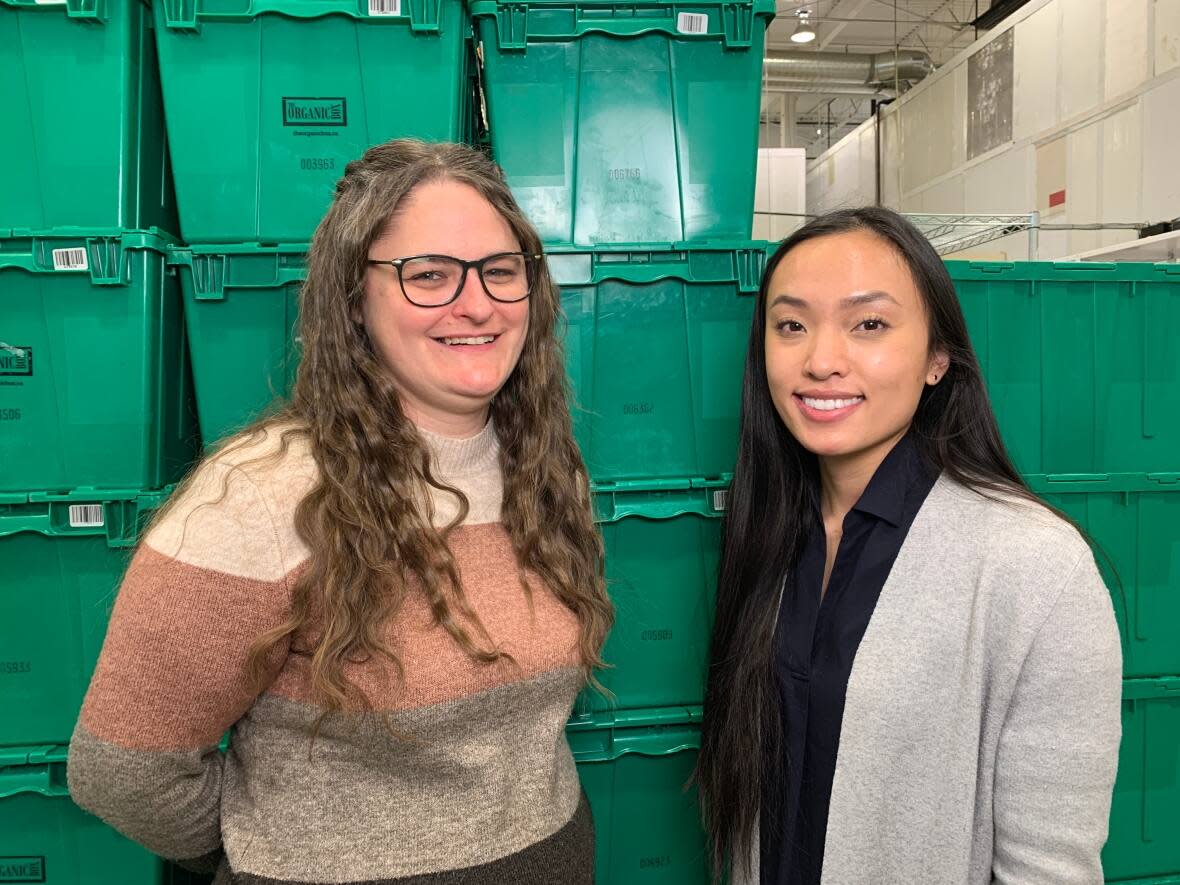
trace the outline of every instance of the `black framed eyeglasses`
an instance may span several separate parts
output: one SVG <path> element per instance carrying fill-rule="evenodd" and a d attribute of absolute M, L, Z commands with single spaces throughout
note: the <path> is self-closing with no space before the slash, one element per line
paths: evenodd
<path fill-rule="evenodd" d="M 370 265 L 385 265 L 395 268 L 404 297 L 412 304 L 422 307 L 440 307 L 450 304 L 459 297 L 470 269 L 475 269 L 485 292 L 491 300 L 503 303 L 514 303 L 526 299 L 531 293 L 537 277 L 537 271 L 542 255 L 519 252 L 507 252 L 493 254 L 477 260 L 468 261 L 445 255 L 429 254 L 386 260 L 368 259 Z"/>

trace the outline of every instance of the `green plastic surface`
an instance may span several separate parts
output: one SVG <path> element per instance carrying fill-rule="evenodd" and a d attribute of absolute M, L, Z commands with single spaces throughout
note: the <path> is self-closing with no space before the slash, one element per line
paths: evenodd
<path fill-rule="evenodd" d="M 75 0 L 50 5 L 31 0 L 0 0 L 0 104 L 4 117 L 4 136 L 0 141 L 0 162 L 4 183 L 0 190 L 0 226 L 40 229 L 67 225 L 133 229 L 155 227 L 177 231 L 177 218 L 169 172 L 150 6 L 137 0 Z"/>
<path fill-rule="evenodd" d="M 970 263 L 948 262 L 1006 442 L 1022 474 L 1133 473 L 1180 470 L 1180 350 L 1171 339 L 1171 329 L 1180 323 L 1180 266 L 1141 264 Z"/>
<path fill-rule="evenodd" d="M 347 163 L 359 157 L 367 147 L 397 137 L 412 136 L 428 140 L 460 141 L 470 137 L 473 111 L 468 78 L 470 25 L 461 0 L 400 0 L 400 15 L 370 15 L 365 0 L 160 0 L 154 4 L 160 66 L 182 233 L 189 243 L 278 243 L 308 240 L 326 210 Z"/>
<path fill-rule="evenodd" d="M 184 316 L 189 336 L 199 418 L 204 441 L 208 446 L 248 424 L 273 402 L 289 393 L 299 361 L 294 339 L 298 312 L 298 292 L 305 276 L 306 245 L 277 247 L 221 247 L 216 251 L 196 249 L 173 249 L 168 260 L 176 266 L 184 299 Z"/>
<path fill-rule="evenodd" d="M 103 641 L 116 590 L 141 529 L 151 513 L 164 502 L 168 491 L 151 492 L 119 491 L 105 494 L 83 490 L 61 495 L 7 493 L 0 496 L 0 574 L 7 576 L 0 586 L 0 710 L 0 746 L 68 742 Z"/>
<path fill-rule="evenodd" d="M 157 488 L 175 480 L 190 462 L 197 444 L 180 292 L 175 277 L 166 271 L 164 251 L 168 241 L 154 232 L 107 233 L 60 229 L 45 233 L 0 231 L 0 491 L 50 490 L 78 488 Z M 85 258 L 90 270 L 54 270 L 54 250 L 72 249 Z"/>
<path fill-rule="evenodd" d="M 600 718 L 592 730 L 581 731 L 576 724 L 567 731 L 583 787 L 593 810 L 596 839 L 596 885 L 706 885 L 709 880 L 704 839 L 695 789 L 684 789 L 694 768 L 699 742 L 699 711 L 651 711 L 647 723 L 641 718 L 613 723 Z"/>
<path fill-rule="evenodd" d="M 1168 875 L 1180 870 L 1180 748 L 1180 676 L 1167 679 L 1125 681 L 1122 709 L 1122 737 L 1118 778 L 1114 789 L 1109 839 L 1103 854 L 1104 872 L 1108 881 Z"/>
<path fill-rule="evenodd" d="M 0 750 L 0 882 L 35 882 L 50 885 L 163 885 L 175 881 L 167 864 L 74 805 L 67 795 L 65 746 Z"/>
<path fill-rule="evenodd" d="M 678 490 L 656 487 L 644 489 L 639 483 L 596 485 L 595 505 L 605 545 L 607 588 L 616 609 L 616 620 L 601 655 L 609 667 L 596 674 L 600 682 L 615 695 L 611 699 L 589 688 L 579 701 L 578 710 L 604 710 L 702 704 L 709 637 L 712 628 L 721 520 L 728 481 L 724 479 Z"/>
<path fill-rule="evenodd" d="M 519 203 L 547 243 L 592 244 L 750 238 L 752 219 L 763 49 L 767 24 L 774 16 L 774 3 L 763 0 L 642 4 L 562 0 L 476 0 L 471 7 L 485 67 L 483 80 L 494 156 L 503 168 Z"/>
<path fill-rule="evenodd" d="M 1136 474 L 1094 477 L 1087 480 L 1075 476 L 1064 481 L 1056 477 L 1026 477 L 1034 491 L 1078 522 L 1101 548 L 1098 560 L 1111 592 L 1123 642 L 1125 677 L 1144 677 L 1180 674 L 1180 559 L 1180 476 L 1175 474 L 1153 475 Z"/>
<path fill-rule="evenodd" d="M 765 258 L 764 244 L 744 243 L 696 248 L 681 244 L 648 249 L 552 252 L 549 264 L 562 289 L 562 305 L 569 324 L 565 338 L 566 362 L 574 393 L 574 430 L 590 473 L 595 480 L 712 477 L 732 472 L 736 454 L 741 382 L 755 293 Z"/>

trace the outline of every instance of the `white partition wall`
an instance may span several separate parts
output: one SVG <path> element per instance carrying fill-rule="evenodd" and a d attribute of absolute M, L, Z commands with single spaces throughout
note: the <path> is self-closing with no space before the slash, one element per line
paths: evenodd
<path fill-rule="evenodd" d="M 753 234 L 755 239 L 782 240 L 801 225 L 805 219 L 801 217 L 806 211 L 806 188 L 805 184 L 806 152 L 804 148 L 760 148 L 758 153 Z M 790 213 L 782 216 L 762 213 Z"/>
<path fill-rule="evenodd" d="M 1033 0 L 930 77 L 812 162 L 807 175 L 809 212 L 875 201 L 910 213 L 1024 213 L 1037 210 L 1044 224 L 1142 223 L 1180 218 L 1180 0 Z M 1061 257 L 1136 239 L 1135 230 L 1045 230 L 1039 238 L 1039 258 Z M 969 256 L 1020 260 L 1028 256 L 1028 236 L 1019 234 L 971 249 Z"/>

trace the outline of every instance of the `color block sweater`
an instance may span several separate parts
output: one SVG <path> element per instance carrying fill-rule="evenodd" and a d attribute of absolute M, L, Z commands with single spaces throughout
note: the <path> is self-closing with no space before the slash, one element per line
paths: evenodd
<path fill-rule="evenodd" d="M 311 700 L 309 657 L 286 650 L 263 694 L 253 693 L 244 667 L 252 643 L 288 616 L 292 586 L 310 557 L 294 526 L 294 510 L 318 476 L 308 445 L 298 441 L 282 459 L 248 463 L 277 449 L 277 432 L 252 447 L 210 460 L 138 549 L 116 600 L 106 641 L 71 744 L 67 774 L 74 800 L 152 851 L 195 868 L 218 869 L 217 883 L 396 883 L 400 885 L 563 885 L 593 882 L 593 827 L 563 728 L 581 682 L 575 616 L 530 572 L 531 603 L 521 585 L 516 557 L 500 518 L 502 489 L 496 435 L 490 425 L 472 440 L 451 440 L 426 434 L 436 477 L 465 492 L 471 511 L 448 538 L 468 600 L 493 640 L 516 662 L 475 663 L 434 620 L 425 599 L 411 594 L 384 628 L 405 669 L 400 676 L 384 660 L 350 663 L 346 675 L 365 692 L 377 713 L 333 713 L 312 745 L 309 732 L 322 710 Z M 435 525 L 447 524 L 458 513 L 455 496 L 432 492 Z M 218 753 L 219 739 L 232 728 L 228 753 Z"/>

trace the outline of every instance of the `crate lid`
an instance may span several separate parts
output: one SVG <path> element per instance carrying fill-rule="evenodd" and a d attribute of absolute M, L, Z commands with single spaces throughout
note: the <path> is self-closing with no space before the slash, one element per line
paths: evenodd
<path fill-rule="evenodd" d="M 681 242 L 584 246 L 564 244 L 544 246 L 547 262 L 554 281 L 563 286 L 590 285 L 612 280 L 638 284 L 653 283 L 673 278 L 689 283 L 736 283 L 740 293 L 752 293 L 758 290 L 772 244 L 767 241 L 736 240 L 728 241 Z"/>
<path fill-rule="evenodd" d="M 0 229 L 0 272 L 15 270 L 41 274 L 89 274 L 94 285 L 127 285 L 130 281 L 128 265 L 122 258 L 128 251 L 153 251 L 165 256 L 168 246 L 179 242 L 172 235 L 159 229 L 133 230 L 60 227 L 40 230 L 16 229 Z"/>
<path fill-rule="evenodd" d="M 1180 472 L 1152 472 L 1154 473 L 1076 474 L 1029 474 L 1022 476 L 1032 491 L 1038 494 L 1049 494 L 1180 491 Z"/>
<path fill-rule="evenodd" d="M 156 6 L 162 8 L 165 27 L 177 30 L 199 30 L 201 21 L 248 24 L 262 15 L 281 15 L 288 18 L 305 20 L 333 16 L 344 16 L 376 25 L 407 25 L 416 33 L 438 34 L 439 30 L 440 10 L 444 3 L 458 5 L 462 0 L 238 0 L 230 4 L 222 0 L 154 0 Z"/>
<path fill-rule="evenodd" d="M 949 260 L 944 262 L 952 279 L 956 281 L 979 281 L 1000 280 L 1030 282 L 1086 282 L 1175 282 L 1180 281 L 1180 263 L 1120 262 L 1062 262 L 1042 261 L 1020 262 Z"/>
<path fill-rule="evenodd" d="M 653 2 L 640 4 L 600 0 L 476 0 L 469 5 L 472 19 L 496 17 L 499 51 L 526 51 L 529 42 L 564 41 L 595 33 L 619 37 L 630 37 L 659 32 L 683 40 L 706 40 L 721 37 L 727 50 L 745 50 L 762 44 L 765 26 L 776 14 L 775 0 L 738 0 L 731 2 L 692 0 L 685 2 Z M 755 17 L 763 20 L 756 29 L 754 22 Z"/>
<path fill-rule="evenodd" d="M 1123 682 L 1123 700 L 1152 699 L 1171 699 L 1180 700 L 1180 676 L 1158 678 L 1140 679 L 1128 679 Z"/>
<path fill-rule="evenodd" d="M 652 519 L 666 519 L 692 514 L 708 517 L 720 517 L 726 509 L 728 501 L 728 489 L 733 477 L 727 474 L 718 478 L 682 478 L 596 482 L 592 483 L 596 520 L 600 522 L 612 522 L 628 517 L 638 517 Z"/>
<path fill-rule="evenodd" d="M 699 749 L 702 707 L 673 707 L 632 710 L 620 710 L 576 716 L 567 724 L 566 733 L 576 760 L 580 762 L 599 762 L 612 761 L 629 754 L 658 757 Z"/>
<path fill-rule="evenodd" d="M 28 532 L 56 538 L 67 537 L 104 536 L 111 548 L 132 547 L 137 543 L 141 526 L 150 512 L 156 510 L 164 503 L 175 487 L 170 486 L 163 489 L 143 491 L 119 490 L 78 489 L 66 492 L 0 492 L 0 538 Z"/>

